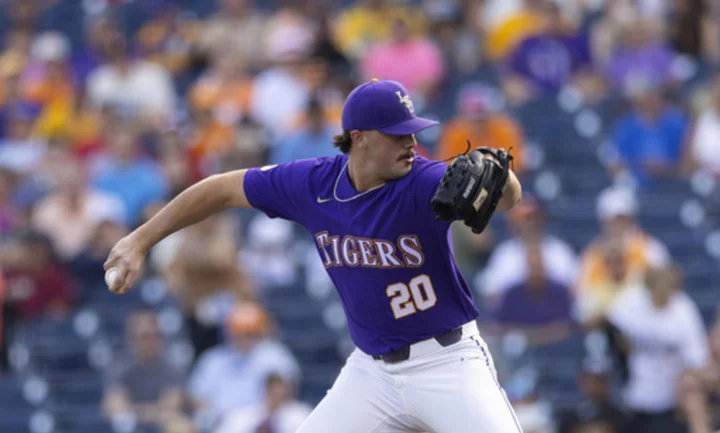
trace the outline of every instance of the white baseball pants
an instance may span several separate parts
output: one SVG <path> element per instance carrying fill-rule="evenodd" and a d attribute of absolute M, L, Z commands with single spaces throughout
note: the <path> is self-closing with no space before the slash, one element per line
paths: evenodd
<path fill-rule="evenodd" d="M 411 345 L 409 360 L 389 365 L 358 350 L 352 353 L 332 388 L 300 428 L 298 433 L 381 433 L 414 432 L 447 433 L 522 433 L 505 393 L 497 381 L 497 375 L 487 346 L 479 335 L 477 324 L 473 321 L 463 326 L 462 340 L 448 347 L 442 347 L 434 338 Z"/>

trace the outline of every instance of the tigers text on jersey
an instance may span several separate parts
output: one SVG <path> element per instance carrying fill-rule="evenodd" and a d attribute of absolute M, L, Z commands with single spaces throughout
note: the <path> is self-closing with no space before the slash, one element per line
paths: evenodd
<path fill-rule="evenodd" d="M 435 220 L 429 204 L 445 171 L 446 163 L 426 160 L 416 154 L 411 171 L 407 175 L 361 195 L 352 185 L 347 175 L 347 155 L 297 161 L 248 171 L 244 181 L 246 195 L 251 205 L 272 217 L 279 217 L 298 222 L 313 234 L 322 261 L 338 291 L 348 320 L 349 332 L 355 344 L 368 355 L 379 355 L 442 334 L 475 319 L 478 314 L 469 288 L 463 279 L 455 263 L 450 244 L 450 223 Z"/>

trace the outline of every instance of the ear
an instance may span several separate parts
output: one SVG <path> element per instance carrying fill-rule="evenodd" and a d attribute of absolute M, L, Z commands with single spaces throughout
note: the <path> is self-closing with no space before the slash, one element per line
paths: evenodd
<path fill-rule="evenodd" d="M 351 137 L 353 145 L 353 146 L 357 146 L 363 148 L 367 147 L 367 138 L 364 133 L 358 130 L 354 130 L 352 131 L 351 132 Z"/>

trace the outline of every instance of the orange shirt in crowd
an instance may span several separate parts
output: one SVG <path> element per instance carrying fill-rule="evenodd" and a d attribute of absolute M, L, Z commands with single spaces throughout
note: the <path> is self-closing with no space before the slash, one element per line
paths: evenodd
<path fill-rule="evenodd" d="M 209 109 L 221 109 L 225 107 L 231 110 L 235 110 L 239 113 L 243 113 L 247 112 L 250 102 L 252 83 L 251 79 L 239 79 L 229 82 L 209 76 L 201 79 L 190 90 L 189 97 L 191 105 L 194 109 L 202 110 Z"/>
<path fill-rule="evenodd" d="M 606 260 L 606 253 L 602 243 L 594 242 L 586 248 L 581 257 L 580 268 L 576 289 L 578 298 L 588 301 L 592 304 L 592 312 L 603 314 L 607 312 L 619 294 L 627 287 L 639 282 L 650 265 L 650 261 L 653 256 L 651 251 L 654 247 L 652 239 L 640 229 L 627 235 L 623 256 L 624 264 L 622 268 L 626 269 L 626 276 L 623 282 L 618 283 L 614 282 Z"/>
<path fill-rule="evenodd" d="M 470 140 L 473 148 L 481 147 L 502 148 L 506 150 L 512 147 L 511 153 L 514 157 L 513 163 L 515 173 L 521 173 L 526 169 L 524 141 L 520 127 L 511 119 L 505 115 L 493 114 L 481 121 L 462 118 L 457 118 L 447 123 L 438 142 L 435 153 L 435 159 L 444 160 L 465 152 L 467 146 L 466 141 Z"/>

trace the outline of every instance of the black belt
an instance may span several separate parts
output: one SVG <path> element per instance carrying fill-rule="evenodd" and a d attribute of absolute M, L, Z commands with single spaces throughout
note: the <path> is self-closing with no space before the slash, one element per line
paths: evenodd
<path fill-rule="evenodd" d="M 410 344 L 400 349 L 394 350 L 381 355 L 372 355 L 373 359 L 377 360 L 381 360 L 388 364 L 396 363 L 408 360 L 410 356 Z M 446 333 L 434 338 L 442 347 L 448 347 L 460 341 L 462 337 L 462 327 L 458 327 Z"/>

